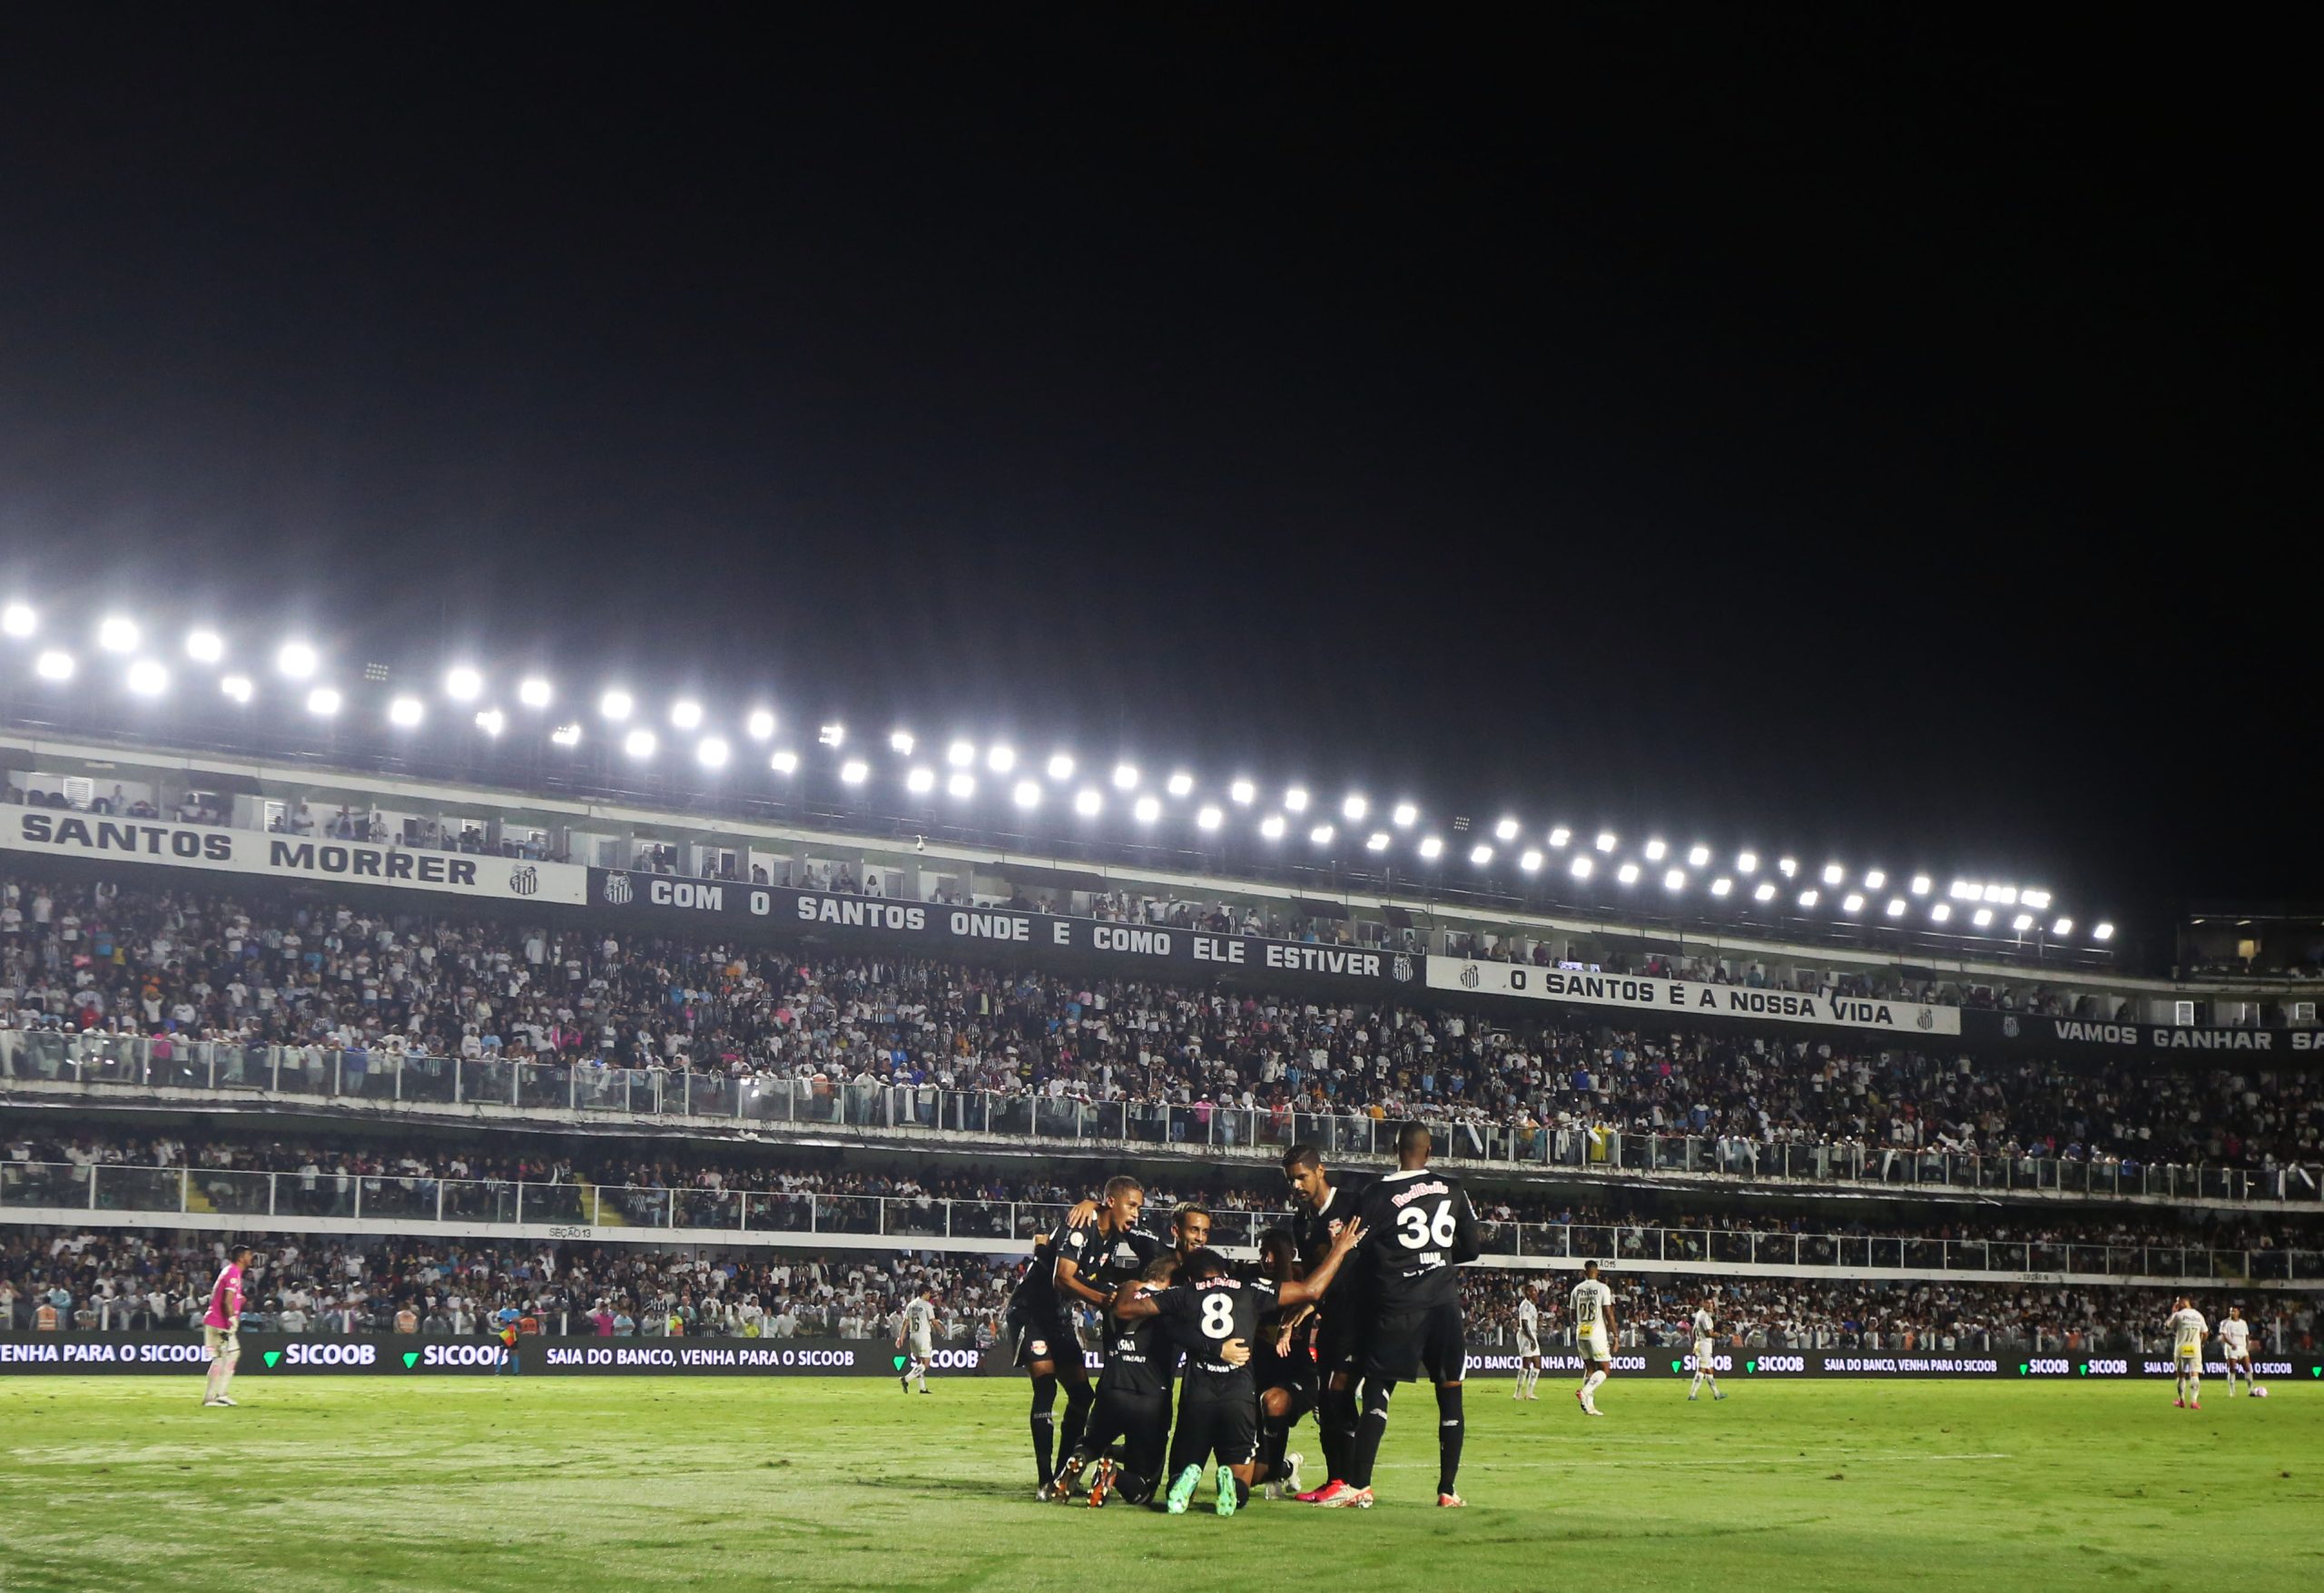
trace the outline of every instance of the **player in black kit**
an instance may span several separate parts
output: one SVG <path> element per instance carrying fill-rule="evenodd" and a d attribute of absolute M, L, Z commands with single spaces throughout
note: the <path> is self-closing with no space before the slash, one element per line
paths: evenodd
<path fill-rule="evenodd" d="M 1040 1237 L 1011 1297 L 1004 1320 L 1017 1366 L 1026 1370 L 1032 1382 L 1030 1429 L 1037 1470 L 1037 1498 L 1049 1499 L 1055 1432 L 1054 1404 L 1060 1382 L 1068 1388 L 1070 1422 L 1066 1439 L 1068 1448 L 1078 1439 L 1082 1415 L 1090 1400 L 1088 1382 L 1078 1338 L 1054 1292 L 1055 1235 Z"/>
<path fill-rule="evenodd" d="M 1260 1452 L 1252 1480 L 1266 1485 L 1268 1498 L 1294 1496 L 1299 1491 L 1300 1455 L 1287 1452 L 1288 1435 L 1302 1415 L 1315 1409 L 1320 1382 L 1315 1346 L 1315 1306 L 1309 1304 L 1285 1308 L 1263 1319 L 1251 1368 L 1259 1394 Z M 1292 1234 L 1283 1229 L 1270 1229 L 1260 1236 L 1259 1275 L 1279 1284 L 1304 1277 Z"/>
<path fill-rule="evenodd" d="M 1209 1456 L 1219 1458 L 1216 1513 L 1230 1516 L 1246 1500 L 1258 1447 L 1257 1391 L 1249 1366 L 1230 1362 L 1223 1352 L 1238 1344 L 1246 1350 L 1258 1338 L 1260 1319 L 1269 1312 L 1310 1302 L 1322 1294 L 1363 1235 L 1361 1224 L 1347 1224 L 1312 1277 L 1277 1284 L 1270 1280 L 1236 1278 L 1222 1257 L 1206 1247 L 1183 1259 L 1175 1284 L 1149 1293 L 1127 1285 L 1115 1300 L 1114 1315 L 1125 1323 L 1149 1316 L 1160 1319 L 1168 1336 L 1187 1352 L 1185 1380 L 1167 1468 L 1173 1478 L 1165 1507 L 1173 1514 L 1185 1513 Z"/>
<path fill-rule="evenodd" d="M 1102 1353 L 1111 1353 L 1113 1323 L 1103 1315 L 1122 1282 L 1138 1277 L 1147 1264 L 1167 1251 L 1162 1242 L 1136 1228 L 1145 1200 L 1142 1185 L 1133 1177 L 1119 1175 L 1106 1183 L 1094 1224 L 1069 1225 L 1058 1239 L 1053 1285 L 1059 1306 L 1068 1316 L 1082 1304 L 1100 1313 Z M 1078 1405 L 1068 1387 L 1064 1438 L 1058 1447 L 1063 1462 L 1050 1484 L 1049 1496 L 1064 1500 L 1078 1495 L 1084 1464 L 1081 1443 L 1091 1398 L 1085 1382 Z"/>
<path fill-rule="evenodd" d="M 1358 1417 L 1355 1387 L 1361 1359 L 1360 1333 L 1365 1313 L 1361 1267 L 1350 1266 L 1316 1306 L 1314 1331 L 1318 1377 L 1316 1423 L 1329 1479 L 1344 1478 L 1351 1460 Z M 1354 1214 L 1356 1203 L 1352 1195 L 1330 1180 L 1316 1148 L 1302 1143 L 1287 1150 L 1282 1162 L 1290 1191 L 1300 1210 L 1294 1234 L 1300 1265 L 1309 1273 L 1320 1264 L 1338 1230 Z"/>
<path fill-rule="evenodd" d="M 1440 1507 L 1460 1507 L 1456 1481 L 1464 1430 L 1462 1391 L 1466 1358 L 1456 1267 L 1481 1254 L 1473 1210 L 1457 1177 L 1428 1169 L 1431 1136 L 1423 1124 L 1408 1122 L 1397 1137 L 1399 1169 L 1367 1186 L 1358 1205 L 1356 1224 L 1366 1235 L 1361 1258 L 1368 1290 L 1362 1365 L 1362 1416 L 1347 1471 L 1323 1489 L 1313 1501 L 1323 1506 L 1368 1508 L 1373 1501 L 1370 1483 L 1387 1419 L 1390 1395 L 1394 1384 L 1423 1374 L 1436 1385 L 1440 1421 Z"/>
<path fill-rule="evenodd" d="M 1090 1507 L 1102 1507 L 1114 1493 L 1138 1505 L 1148 1501 L 1159 1479 L 1170 1426 L 1170 1400 L 1179 1353 L 1153 1318 L 1120 1322 L 1106 1314 L 1105 1363 L 1084 1433 L 1059 1472 L 1054 1497 L 1067 1500 L 1084 1470 L 1094 1462 L 1098 1470 L 1087 1498 Z M 1156 1255 L 1136 1276 L 1137 1283 L 1156 1287 L 1167 1282 L 1183 1258 L 1206 1245 L 1212 1219 L 1207 1208 L 1190 1203 L 1178 1207 L 1173 1216 L 1174 1249 Z M 1108 1455 L 1108 1447 L 1118 1441 L 1124 1446 L 1118 1459 Z M 1116 1293 L 1131 1279 L 1109 1276 Z"/>

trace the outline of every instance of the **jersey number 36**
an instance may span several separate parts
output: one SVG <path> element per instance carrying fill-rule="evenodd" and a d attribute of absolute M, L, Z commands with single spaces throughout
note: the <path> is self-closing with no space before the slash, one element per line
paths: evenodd
<path fill-rule="evenodd" d="M 1456 1221 L 1452 1205 L 1447 1202 L 1437 1206 L 1433 1219 L 1419 1206 L 1409 1207 L 1399 1214 L 1396 1230 L 1399 1242 L 1404 1248 L 1415 1250 L 1432 1247 L 1442 1249 L 1451 1247 L 1456 1236 Z"/>

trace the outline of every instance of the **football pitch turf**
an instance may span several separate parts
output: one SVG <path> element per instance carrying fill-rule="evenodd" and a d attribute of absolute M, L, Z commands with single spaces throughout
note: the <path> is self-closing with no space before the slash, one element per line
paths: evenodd
<path fill-rule="evenodd" d="M 832 1592 L 1206 1588 L 1241 1580 L 1348 1589 L 1527 1590 L 1562 1580 L 1607 1588 L 1776 1588 L 2318 1587 L 2324 1579 L 2324 1388 L 2282 1384 L 2262 1403 L 2213 1393 L 2200 1414 L 2173 1410 L 2167 1384 L 1736 1382 L 1728 1402 L 1687 1404 L 1678 1382 L 1620 1379 L 1604 1392 L 1605 1420 L 1581 1418 L 1563 1382 L 1517 1405 L 1505 1381 L 1470 1385 L 1462 1512 L 1433 1509 L 1435 1410 L 1424 1389 L 1400 1390 L 1368 1513 L 1256 1501 L 1231 1520 L 1211 1515 L 1207 1480 L 1190 1517 L 1034 1503 L 1022 1382 L 959 1378 L 909 1398 L 886 1380 L 241 1377 L 238 1410 L 201 1409 L 199 1378 L 32 1376 L 0 1382 L 0 1588 L 15 1593 L 70 1589 L 336 1589 L 793 1588 Z M 1302 1423 L 1294 1445 L 1316 1457 L 1312 1424 Z"/>

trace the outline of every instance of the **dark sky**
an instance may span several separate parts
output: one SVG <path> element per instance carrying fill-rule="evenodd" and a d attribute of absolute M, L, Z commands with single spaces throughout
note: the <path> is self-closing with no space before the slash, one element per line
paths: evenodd
<path fill-rule="evenodd" d="M 615 664 L 732 694 L 763 683 L 789 707 L 1194 762 L 1441 794 L 1447 807 L 2045 880 L 2083 906 L 2324 892 L 2309 792 L 2317 600 L 2300 568 L 2315 369 L 2293 218 L 2312 207 L 2304 73 L 2282 41 L 2184 15 L 1630 5 L 1472 15 L 1190 8 L 1108 25 L 990 7 L 811 22 L 783 13 L 512 13 L 497 34 L 457 11 L 397 13 L 393 32 L 285 14 L 0 22 L 0 575 L 65 604 L 194 599 L 226 616 L 300 613 L 371 655 L 545 654 L 581 682 Z"/>

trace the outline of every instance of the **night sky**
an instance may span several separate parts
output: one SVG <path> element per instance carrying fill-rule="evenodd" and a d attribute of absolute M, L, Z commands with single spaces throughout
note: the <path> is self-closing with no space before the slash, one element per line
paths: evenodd
<path fill-rule="evenodd" d="M 99 15 L 0 25 L 0 577 L 58 612 L 116 604 L 306 620 L 344 650 L 430 668 L 453 654 L 551 660 L 578 689 L 614 673 L 823 715 L 1077 749 L 1433 797 L 1442 810 L 2044 881 L 2082 910 L 2324 894 L 2310 792 L 2318 603 L 2292 550 L 2311 540 L 2312 310 L 2294 300 L 2296 215 L 2313 207 L 2299 53 L 2211 16 L 1619 5 L 1441 19 L 1200 6 L 1106 24 L 1009 9 L 698 13 L 541 10 L 483 33 L 466 13 L 409 11 L 367 36 L 331 18 Z"/>

